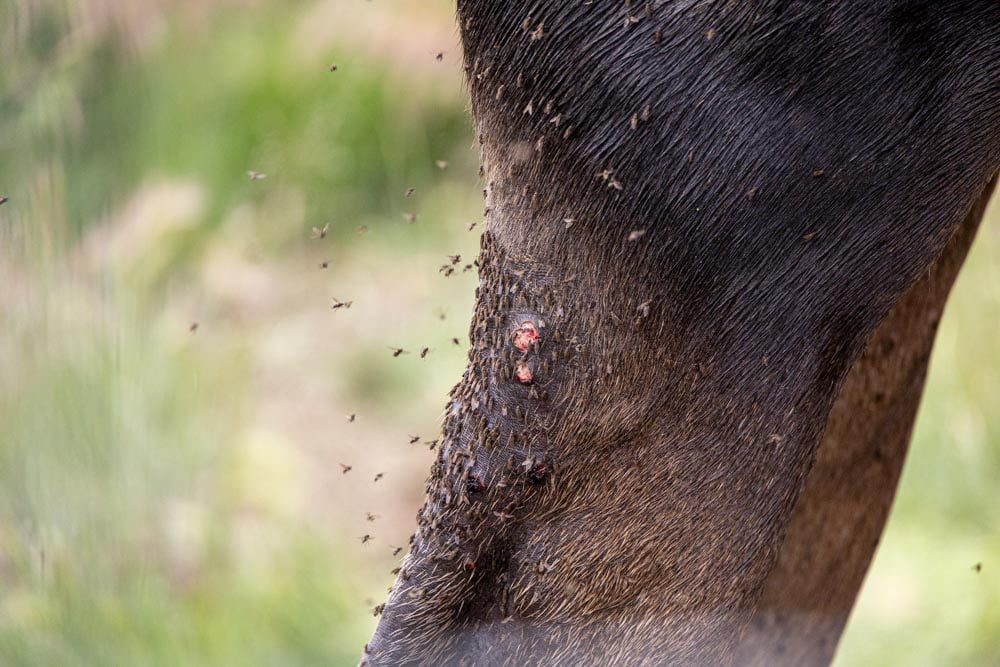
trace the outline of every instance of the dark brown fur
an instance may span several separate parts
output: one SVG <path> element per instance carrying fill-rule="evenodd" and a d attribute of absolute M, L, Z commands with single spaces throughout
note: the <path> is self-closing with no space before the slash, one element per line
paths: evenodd
<path fill-rule="evenodd" d="M 994 188 L 988 188 L 927 274 L 905 294 L 869 341 L 862 356 L 853 365 L 834 404 L 821 445 L 794 514 L 774 569 L 770 574 L 754 616 L 741 643 L 736 662 L 742 665 L 822 665 L 830 662 L 881 535 L 899 479 L 923 389 L 934 338 L 949 292 L 967 253 Z"/>
<path fill-rule="evenodd" d="M 471 95 L 489 191 L 469 366 L 452 396 L 419 527 L 366 658 L 376 664 L 640 664 L 759 662 L 822 663 L 829 659 L 881 529 L 902 459 L 936 322 L 979 215 L 972 211 L 1000 162 L 1000 35 L 970 33 L 1000 17 L 998 6 L 983 2 L 910 3 L 684 2 L 639 4 L 460 0 L 459 9 Z M 524 320 L 535 324 L 542 340 L 526 351 L 516 349 L 513 338 Z M 833 586 L 819 577 L 843 576 L 844 587 Z"/>

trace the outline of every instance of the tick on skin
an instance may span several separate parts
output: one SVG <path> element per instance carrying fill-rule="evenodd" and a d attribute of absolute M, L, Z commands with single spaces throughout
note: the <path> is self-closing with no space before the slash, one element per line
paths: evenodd
<path fill-rule="evenodd" d="M 548 474 L 548 469 L 545 463 L 539 462 L 530 468 L 528 472 L 528 481 L 533 485 L 540 485 L 544 482 Z"/>
<path fill-rule="evenodd" d="M 524 321 L 517 330 L 514 335 L 514 346 L 521 351 L 526 351 L 530 349 L 533 343 L 541 339 L 536 326 L 530 321 Z"/>
<path fill-rule="evenodd" d="M 485 487 L 481 478 L 477 475 L 472 475 L 468 478 L 466 486 L 469 493 L 479 493 L 483 491 Z"/>

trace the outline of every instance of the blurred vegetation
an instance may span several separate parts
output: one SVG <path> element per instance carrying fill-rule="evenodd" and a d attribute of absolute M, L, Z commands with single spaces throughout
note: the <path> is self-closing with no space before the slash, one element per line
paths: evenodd
<path fill-rule="evenodd" d="M 0 207 L 0 659 L 3 665 L 354 664 L 375 622 L 369 609 L 384 598 L 395 547 L 406 545 L 421 494 L 445 393 L 460 375 L 476 274 L 464 268 L 477 254 L 481 200 L 449 0 L 328 1 L 0 0 L 0 195 L 11 199 Z M 969 260 L 941 330 L 930 384 L 893 518 L 839 654 L 839 665 L 995 664 L 1000 644 L 1000 342 L 1000 213 L 994 206 Z M 450 279 L 437 271 L 455 253 L 463 256 Z M 332 298 L 353 301 L 351 308 L 330 309 Z M 395 359 L 388 346 L 409 351 Z"/>

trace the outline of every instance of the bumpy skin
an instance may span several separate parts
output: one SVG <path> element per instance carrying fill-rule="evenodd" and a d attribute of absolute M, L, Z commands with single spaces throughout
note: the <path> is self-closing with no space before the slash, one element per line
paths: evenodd
<path fill-rule="evenodd" d="M 469 365 L 453 393 L 418 528 L 365 660 L 373 664 L 630 664 L 823 663 L 828 661 L 884 520 L 908 436 L 937 316 L 979 219 L 974 209 L 1000 163 L 1000 4 L 993 1 L 814 2 L 690 0 L 651 3 L 565 0 L 459 0 L 459 20 L 489 196 Z M 850 463 L 879 457 L 882 437 L 893 446 L 883 475 Z M 844 488 L 854 482 L 872 503 L 874 519 L 845 499 Z M 805 481 L 824 433 L 820 464 L 827 481 Z M 831 572 L 846 577 L 846 592 L 815 580 Z M 522 323 L 531 322 L 540 337 L 523 351 Z M 837 443 L 847 439 L 857 453 L 838 457 Z M 873 428 L 851 428 L 852 413 Z M 827 552 L 844 551 L 843 567 Z M 851 541 L 858 525 L 865 544 Z"/>

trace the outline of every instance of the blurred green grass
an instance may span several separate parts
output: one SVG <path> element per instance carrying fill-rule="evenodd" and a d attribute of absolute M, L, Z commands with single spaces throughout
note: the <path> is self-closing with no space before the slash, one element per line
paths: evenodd
<path fill-rule="evenodd" d="M 121 3 L 0 0 L 0 194 L 12 198 L 0 211 L 0 662 L 6 665 L 354 664 L 374 624 L 370 609 L 392 581 L 393 549 L 407 541 L 432 453 L 408 437 L 435 438 L 446 392 L 461 372 L 475 277 L 472 271 L 444 278 L 437 269 L 458 252 L 463 266 L 476 256 L 481 202 L 450 1 L 436 0 L 290 2 L 151 0 Z M 1000 447 L 1000 210 L 992 208 L 943 323 L 926 400 L 892 521 L 838 657 L 838 664 L 993 664 L 1000 651 Z M 350 309 L 330 310 L 332 297 L 354 301 Z M 387 346 L 403 346 L 411 353 L 394 359 Z"/>

